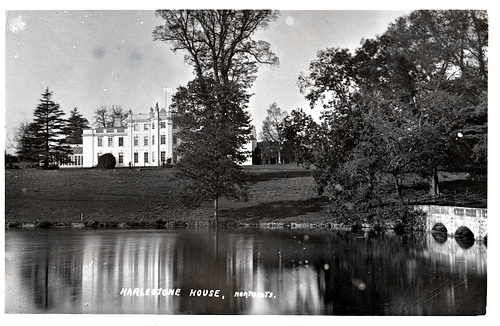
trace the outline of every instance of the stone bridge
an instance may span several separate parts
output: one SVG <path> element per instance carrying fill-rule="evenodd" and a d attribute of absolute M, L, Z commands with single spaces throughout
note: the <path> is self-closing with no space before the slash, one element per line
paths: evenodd
<path fill-rule="evenodd" d="M 481 240 L 487 236 L 487 209 L 483 208 L 474 208 L 450 206 L 422 205 L 416 205 L 414 209 L 419 209 L 425 212 L 427 216 L 426 225 L 426 230 L 431 231 L 434 226 L 439 223 L 443 224 L 446 228 L 449 235 L 454 235 L 460 227 L 466 227 L 474 234 L 474 238 Z"/>

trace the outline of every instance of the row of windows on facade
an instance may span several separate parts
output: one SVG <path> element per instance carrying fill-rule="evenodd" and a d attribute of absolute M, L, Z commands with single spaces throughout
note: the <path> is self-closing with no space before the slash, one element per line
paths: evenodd
<path fill-rule="evenodd" d="M 64 163 L 60 164 L 62 165 L 71 166 L 83 166 L 83 156 L 79 155 L 74 155 L 70 162 Z"/>
<path fill-rule="evenodd" d="M 165 162 L 167 161 L 166 152 L 161 150 L 160 154 L 160 158 L 161 162 Z M 140 163 L 139 162 L 139 154 L 140 153 L 137 152 L 133 153 L 133 158 L 134 164 Z M 124 153 L 119 153 L 118 156 L 118 163 L 123 165 L 124 161 Z M 149 152 L 144 152 L 143 155 L 144 159 L 144 163 L 149 163 Z M 155 162 L 155 152 L 152 152 L 152 162 Z M 83 157 L 81 163 L 83 166 Z M 102 155 L 103 154 L 99 154 L 98 156 Z"/>
<path fill-rule="evenodd" d="M 113 147 L 114 145 L 114 138 L 112 137 L 107 137 L 107 147 Z M 166 135 L 160 135 L 160 144 L 165 146 L 166 142 Z M 149 136 L 144 136 L 143 139 L 143 146 L 149 146 Z M 97 140 L 97 146 L 99 147 L 103 147 L 103 137 L 98 137 Z M 124 137 L 118 137 L 118 145 L 119 147 L 124 146 Z M 134 146 L 139 146 L 139 136 L 134 136 Z M 151 144 L 155 146 L 155 137 L 153 134 L 151 137 Z M 173 140 L 173 144 L 177 144 L 177 139 L 174 135 Z"/>
<path fill-rule="evenodd" d="M 136 131 L 140 131 L 140 124 L 138 123 L 134 123 L 133 126 L 133 130 Z M 166 123 L 165 121 L 161 121 L 160 124 L 160 129 L 162 129 L 166 128 Z M 149 130 L 149 123 L 144 123 L 143 126 L 143 130 Z M 151 129 L 155 129 L 155 123 L 153 122 L 151 122 Z"/>
<path fill-rule="evenodd" d="M 112 128 L 110 129 L 99 129 L 98 128 L 97 133 L 107 133 L 120 132 L 124 132 L 126 128 Z M 136 131 L 141 131 L 140 124 L 138 123 L 134 123 L 133 126 L 133 130 Z M 145 131 L 149 130 L 149 123 L 145 123 L 141 125 L 143 125 L 143 129 L 141 129 Z M 160 125 L 160 129 L 165 129 L 166 127 L 166 122 L 161 120 Z M 153 121 L 151 124 L 151 129 L 155 129 L 155 124 Z"/>

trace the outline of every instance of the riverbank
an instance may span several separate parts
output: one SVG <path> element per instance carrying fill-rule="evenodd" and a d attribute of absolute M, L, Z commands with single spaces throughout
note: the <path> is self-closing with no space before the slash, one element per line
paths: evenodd
<path fill-rule="evenodd" d="M 195 210 L 188 210 L 179 203 L 179 183 L 173 175 L 173 169 L 150 168 L 152 169 L 125 169 L 103 170 L 99 169 L 21 170 L 5 170 L 5 226 L 46 227 L 52 226 L 77 227 L 160 227 L 207 226 L 212 223 L 212 208 L 209 203 Z M 221 199 L 219 220 L 222 225 L 242 227 L 339 227 L 333 223 L 328 211 L 328 197 L 318 196 L 310 172 L 293 165 L 276 165 L 274 166 L 250 166 L 245 168 L 254 182 L 250 188 L 250 199 L 246 202 L 238 202 Z M 444 194 L 444 200 L 474 205 L 486 204 L 486 183 L 471 182 L 462 178 L 448 175 L 444 177 L 441 187 Z M 425 186 L 414 184 L 405 191 L 408 201 L 425 200 Z"/>

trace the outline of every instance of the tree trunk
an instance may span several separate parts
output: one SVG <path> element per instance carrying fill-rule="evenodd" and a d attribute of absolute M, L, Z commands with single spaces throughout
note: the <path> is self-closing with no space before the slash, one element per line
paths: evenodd
<path fill-rule="evenodd" d="M 398 198 L 400 198 L 402 201 L 403 195 L 403 178 L 399 176 L 395 175 L 394 174 L 395 181 L 396 191 Z"/>
<path fill-rule="evenodd" d="M 438 197 L 440 196 L 439 185 L 439 181 L 436 167 L 434 167 L 433 170 L 432 174 L 429 179 L 429 184 L 430 188 L 429 191 L 429 195 L 433 198 Z"/>
<path fill-rule="evenodd" d="M 283 163 L 282 160 L 282 147 L 281 143 L 279 143 L 278 156 L 278 164 L 282 164 Z"/>
<path fill-rule="evenodd" d="M 214 205 L 214 220 L 216 227 L 218 224 L 218 197 L 217 195 L 214 199 L 213 203 Z"/>

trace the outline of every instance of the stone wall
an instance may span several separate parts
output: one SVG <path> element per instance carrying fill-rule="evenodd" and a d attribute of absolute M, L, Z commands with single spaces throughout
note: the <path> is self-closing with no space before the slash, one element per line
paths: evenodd
<path fill-rule="evenodd" d="M 427 231 L 431 231 L 434 226 L 438 223 L 442 223 L 447 228 L 448 234 L 453 235 L 459 227 L 464 226 L 470 229 L 473 233 L 476 239 L 483 239 L 487 234 L 487 209 L 483 208 L 473 208 L 450 206 L 418 205 L 414 209 L 419 209 L 425 212 L 427 216 L 426 225 Z"/>

